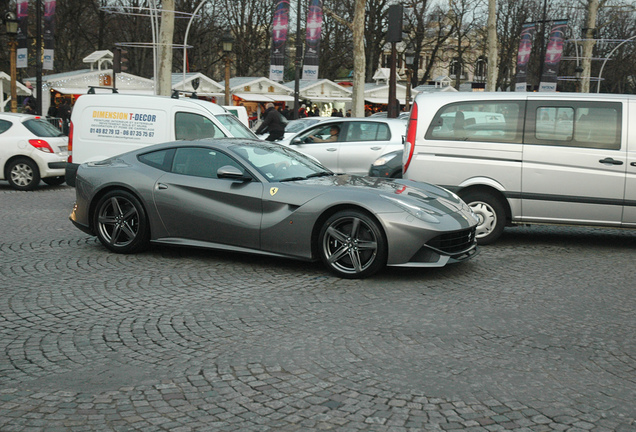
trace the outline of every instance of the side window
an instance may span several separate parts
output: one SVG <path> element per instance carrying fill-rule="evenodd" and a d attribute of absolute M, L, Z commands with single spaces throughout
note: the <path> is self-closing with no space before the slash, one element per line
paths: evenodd
<path fill-rule="evenodd" d="M 202 115 L 185 112 L 177 112 L 175 115 L 175 136 L 177 140 L 193 140 L 217 137 L 223 137 L 224 135 L 220 129 L 208 118 Z"/>
<path fill-rule="evenodd" d="M 350 122 L 348 128 L 347 134 L 345 141 L 351 142 L 360 141 L 385 141 L 390 140 L 390 129 L 386 123 L 376 122 Z"/>
<path fill-rule="evenodd" d="M 318 143 L 327 142 L 340 141 L 340 132 L 342 129 L 342 123 L 328 123 L 330 124 L 317 126 L 309 130 L 298 137 L 302 143 L 311 143 L 315 142 Z M 333 136 L 331 132 L 335 125 L 335 127 Z M 315 140 L 309 137 L 313 137 L 318 138 Z"/>
<path fill-rule="evenodd" d="M 209 178 L 217 178 L 217 170 L 222 167 L 228 165 L 234 166 L 242 170 L 243 168 L 233 159 L 221 152 L 212 149 L 199 147 L 187 147 L 185 148 L 178 148 L 175 153 L 171 171 L 178 174 Z"/>
<path fill-rule="evenodd" d="M 142 154 L 138 156 L 139 161 L 147 165 L 166 171 L 170 171 L 171 169 L 173 158 L 175 153 L 175 149 L 168 149 L 166 150 L 156 151 L 154 152 Z"/>
<path fill-rule="evenodd" d="M 532 106 L 528 112 L 529 117 L 527 122 L 528 132 L 526 136 L 526 143 L 533 144 L 619 150 L 621 146 L 621 104 L 608 102 L 541 102 L 531 102 Z"/>
<path fill-rule="evenodd" d="M 0 134 L 6 132 L 12 125 L 12 123 L 8 121 L 4 120 L 0 120 Z"/>
<path fill-rule="evenodd" d="M 475 101 L 450 104 L 439 110 L 426 133 L 426 140 L 448 140 L 521 143 L 524 113 L 523 102 L 519 101 Z"/>

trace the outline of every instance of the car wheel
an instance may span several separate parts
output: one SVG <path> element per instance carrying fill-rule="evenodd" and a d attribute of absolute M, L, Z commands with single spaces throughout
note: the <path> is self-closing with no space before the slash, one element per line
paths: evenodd
<path fill-rule="evenodd" d="M 50 186 L 57 186 L 62 184 L 66 181 L 64 176 L 57 176 L 55 177 L 47 177 L 42 179 L 42 181 L 46 184 Z"/>
<path fill-rule="evenodd" d="M 94 224 L 97 235 L 102 244 L 112 251 L 118 253 L 133 253 L 142 250 L 149 244 L 149 226 L 144 208 L 135 196 L 123 190 L 116 190 L 108 193 L 99 200 L 94 215 Z"/>
<path fill-rule="evenodd" d="M 36 163 L 29 159 L 19 158 L 11 162 L 7 170 L 8 174 L 7 179 L 10 185 L 14 188 L 20 190 L 32 190 L 36 188 L 40 181 L 40 174 Z"/>
<path fill-rule="evenodd" d="M 479 222 L 476 228 L 476 237 L 478 244 L 485 245 L 494 243 L 501 236 L 506 224 L 506 214 L 502 201 L 492 194 L 484 192 L 474 191 L 462 195 L 461 197 L 472 210 L 478 218 Z"/>
<path fill-rule="evenodd" d="M 386 265 L 387 255 L 387 246 L 381 229 L 378 223 L 362 212 L 352 210 L 338 212 L 328 219 L 322 227 L 319 238 L 320 256 L 324 264 L 333 272 L 341 277 L 350 279 L 367 277 L 375 273 Z"/>

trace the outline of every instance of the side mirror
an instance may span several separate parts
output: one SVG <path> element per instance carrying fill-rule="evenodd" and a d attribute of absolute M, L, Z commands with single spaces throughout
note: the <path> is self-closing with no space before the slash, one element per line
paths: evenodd
<path fill-rule="evenodd" d="M 292 144 L 302 144 L 302 139 L 300 138 L 295 138 L 289 143 Z"/>
<path fill-rule="evenodd" d="M 234 166 L 228 165 L 222 167 L 217 170 L 217 177 L 220 179 L 224 178 L 243 181 L 251 181 L 252 179 L 251 177 L 244 174 L 241 170 Z"/>

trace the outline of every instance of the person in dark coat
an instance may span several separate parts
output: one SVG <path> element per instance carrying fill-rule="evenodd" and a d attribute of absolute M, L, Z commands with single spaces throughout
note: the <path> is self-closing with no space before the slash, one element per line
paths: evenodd
<path fill-rule="evenodd" d="M 269 136 L 265 139 L 268 141 L 274 141 L 283 137 L 284 135 L 285 127 L 281 120 L 281 115 L 272 102 L 266 104 L 266 110 L 263 116 L 263 121 L 256 131 L 257 135 L 269 132 Z"/>

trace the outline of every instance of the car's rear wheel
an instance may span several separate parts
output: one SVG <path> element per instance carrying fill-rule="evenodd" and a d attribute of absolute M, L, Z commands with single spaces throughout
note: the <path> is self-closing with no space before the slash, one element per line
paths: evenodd
<path fill-rule="evenodd" d="M 349 210 L 336 213 L 325 222 L 321 230 L 319 237 L 320 256 L 323 262 L 329 269 L 340 277 L 353 279 L 367 277 L 375 273 L 386 265 L 387 255 L 387 244 L 380 226 L 377 222 L 364 213 L 354 210 Z"/>
<path fill-rule="evenodd" d="M 12 187 L 19 190 L 32 190 L 36 188 L 40 181 L 40 174 L 36 163 L 29 159 L 23 158 L 19 158 L 12 161 L 7 168 L 7 174 L 8 172 L 7 180 Z"/>
<path fill-rule="evenodd" d="M 60 185 L 65 182 L 65 177 L 63 176 L 57 176 L 55 177 L 50 177 L 42 178 L 42 181 L 46 184 L 50 186 L 56 186 Z"/>
<path fill-rule="evenodd" d="M 490 193 L 478 191 L 469 191 L 468 193 L 462 194 L 462 198 L 478 217 L 479 222 L 476 228 L 476 237 L 478 244 L 483 245 L 491 244 L 497 240 L 501 235 L 506 225 L 506 214 L 504 206 L 499 198 Z"/>
<path fill-rule="evenodd" d="M 94 215 L 94 224 L 97 235 L 102 244 L 112 251 L 118 253 L 134 253 L 144 249 L 148 245 L 150 232 L 145 210 L 139 200 L 129 192 L 121 190 L 116 190 L 108 193 L 99 200 Z"/>

